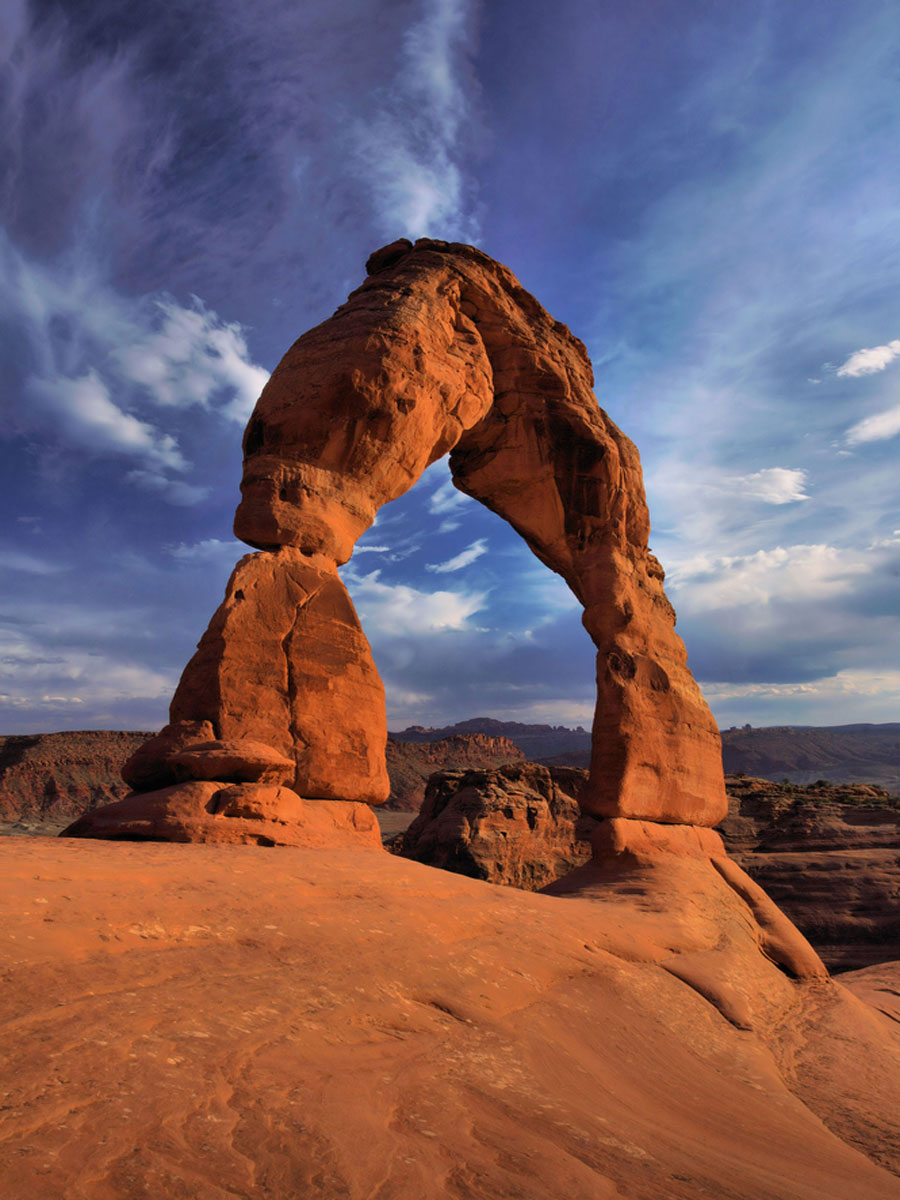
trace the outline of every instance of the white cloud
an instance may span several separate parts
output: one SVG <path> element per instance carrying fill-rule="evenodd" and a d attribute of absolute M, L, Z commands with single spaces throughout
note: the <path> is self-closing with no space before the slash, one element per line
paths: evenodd
<path fill-rule="evenodd" d="M 160 327 L 151 331 L 135 330 L 135 339 L 111 350 L 121 376 L 145 389 L 156 403 L 166 406 L 198 405 L 207 409 L 216 395 L 226 397 L 221 409 L 223 415 L 242 424 L 246 422 L 270 373 L 249 361 L 247 344 L 240 326 L 235 323 L 224 323 L 197 298 L 192 297 L 192 307 L 186 308 L 169 299 L 157 300 L 154 305 L 162 317 Z"/>
<path fill-rule="evenodd" d="M 38 639 L 27 633 L 0 628 L 0 702 L 14 708 L 45 707 L 54 708 L 78 705 L 112 704 L 129 699 L 169 698 L 177 682 L 177 673 L 160 671 L 116 657 L 103 651 L 69 646 L 55 649 L 50 658 Z"/>
<path fill-rule="evenodd" d="M 187 465 L 174 439 L 119 408 L 111 400 L 109 390 L 94 370 L 90 369 L 81 377 L 71 378 L 59 375 L 48 379 L 32 378 L 26 386 L 26 394 L 54 417 L 57 430 L 62 432 L 68 442 L 93 451 L 118 453 L 130 457 L 137 457 L 160 467 L 181 472 Z"/>
<path fill-rule="evenodd" d="M 852 354 L 842 365 L 837 368 L 837 375 L 847 377 L 857 377 L 882 371 L 895 359 L 900 355 L 900 339 L 896 339 L 884 345 L 862 349 Z"/>
<path fill-rule="evenodd" d="M 95 272 L 73 257 L 48 266 L 31 261 L 0 233 L 0 310 L 9 349 L 16 345 L 21 385 L 31 404 L 18 407 L 11 424 L 20 431 L 38 429 L 84 451 L 139 461 L 133 480 L 176 504 L 193 504 L 208 491 L 169 476 L 190 468 L 174 436 L 155 426 L 147 406 L 212 408 L 227 419 L 243 424 L 269 374 L 250 360 L 244 334 L 239 325 L 225 322 L 195 297 L 187 308 L 168 297 L 129 298 L 118 294 Z"/>
<path fill-rule="evenodd" d="M 745 496 L 774 505 L 781 505 L 805 500 L 810 498 L 805 491 L 807 474 L 803 469 L 769 468 L 747 475 L 734 477 L 734 484 Z"/>
<path fill-rule="evenodd" d="M 464 550 L 452 558 L 440 564 L 427 564 L 425 570 L 439 574 L 454 572 L 465 568 L 486 553 L 487 547 L 487 540 L 482 538 L 477 540 Z"/>
<path fill-rule="evenodd" d="M 900 405 L 865 418 L 852 426 L 846 434 L 846 440 L 848 444 L 853 445 L 869 442 L 889 439 L 900 434 Z"/>
<path fill-rule="evenodd" d="M 699 555 L 669 567 L 668 588 L 678 596 L 678 605 L 694 612 L 745 606 L 756 609 L 756 620 L 764 623 L 771 618 L 764 613 L 765 607 L 780 599 L 792 602 L 813 601 L 851 592 L 857 579 L 869 572 L 885 547 L 900 546 L 900 540 L 892 540 L 861 550 L 848 550 L 825 544 L 782 546 L 745 555 L 714 557 Z"/>
<path fill-rule="evenodd" d="M 170 479 L 160 473 L 145 468 L 129 472 L 126 476 L 126 481 L 133 483 L 145 491 L 155 493 L 168 502 L 178 507 L 191 507 L 203 501 L 210 493 L 210 489 L 204 486 L 191 484 L 179 479 Z"/>
<path fill-rule="evenodd" d="M 380 581 L 380 570 L 361 577 L 346 569 L 342 574 L 356 606 L 364 628 L 372 637 L 400 635 L 405 638 L 415 634 L 442 632 L 467 629 L 469 618 L 484 607 L 486 592 L 445 591 L 425 592 L 405 584 L 388 584 Z"/>
<path fill-rule="evenodd" d="M 474 10 L 469 0 L 422 0 L 422 17 L 405 32 L 395 81 L 372 119 L 358 121 L 354 128 L 354 149 L 362 180 L 372 191 L 376 213 L 386 231 L 401 232 L 413 238 L 425 236 L 477 238 L 477 226 L 468 213 L 463 176 L 457 161 L 463 130 L 470 117 L 470 99 L 475 87 L 473 78 L 466 72 L 472 34 Z"/>
<path fill-rule="evenodd" d="M 775 698 L 851 696 L 875 696 L 894 692 L 900 699 L 900 670 L 868 670 L 846 669 L 828 677 L 807 682 L 775 683 L 730 683 L 714 682 L 704 683 L 703 690 L 708 699 L 716 701 L 739 698 Z"/>

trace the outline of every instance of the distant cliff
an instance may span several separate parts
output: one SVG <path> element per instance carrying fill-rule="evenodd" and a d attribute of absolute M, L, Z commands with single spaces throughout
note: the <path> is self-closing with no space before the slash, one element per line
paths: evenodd
<path fill-rule="evenodd" d="M 122 798 L 130 790 L 120 777 L 121 765 L 151 734 L 145 732 L 97 731 L 80 731 L 0 737 L 0 821 L 11 823 L 68 823 L 83 811 Z"/>
<path fill-rule="evenodd" d="M 825 779 L 835 783 L 859 782 L 880 785 L 894 792 L 900 792 L 900 723 L 854 724 L 832 727 L 812 727 L 790 726 L 763 728 L 735 728 L 722 731 L 723 759 L 726 773 L 748 775 L 803 784 Z"/>

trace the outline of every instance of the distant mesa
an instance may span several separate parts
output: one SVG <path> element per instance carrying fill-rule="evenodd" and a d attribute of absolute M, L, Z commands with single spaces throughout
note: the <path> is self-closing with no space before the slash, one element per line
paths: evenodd
<path fill-rule="evenodd" d="M 578 804 L 595 817 L 713 826 L 726 810 L 718 731 L 689 670 L 659 564 L 648 548 L 649 522 L 637 449 L 596 404 L 590 363 L 583 344 L 543 309 L 506 268 L 471 246 L 425 239 L 412 244 L 403 238 L 370 256 L 367 278 L 332 318 L 302 336 L 289 350 L 263 391 L 245 431 L 243 477 L 234 533 L 258 551 L 237 563 L 225 595 L 175 691 L 167 728 L 139 750 L 124 771 L 135 793 L 123 807 L 88 814 L 66 832 L 80 836 L 145 836 L 168 839 L 177 815 L 178 837 L 231 840 L 235 828 L 226 817 L 212 822 L 202 782 L 271 790 L 273 779 L 254 778 L 250 764 L 266 749 L 279 767 L 277 784 L 287 808 L 290 793 L 306 802 L 383 803 L 388 797 L 384 692 L 365 635 L 338 572 L 382 505 L 406 493 L 430 464 L 449 452 L 454 485 L 507 520 L 548 568 L 562 575 L 583 606 L 583 623 L 597 646 L 597 697 L 590 772 Z"/>

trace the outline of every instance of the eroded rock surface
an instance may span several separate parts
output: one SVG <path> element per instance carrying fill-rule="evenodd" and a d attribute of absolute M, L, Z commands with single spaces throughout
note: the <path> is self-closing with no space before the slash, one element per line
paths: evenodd
<path fill-rule="evenodd" d="M 0 821 L 27 827 L 43 823 L 60 825 L 72 820 L 86 809 L 119 799 L 129 791 L 120 776 L 122 763 L 144 743 L 149 735 L 145 732 L 99 731 L 80 731 L 0 737 Z"/>
<path fill-rule="evenodd" d="M 381 835 L 373 809 L 363 804 L 304 799 L 288 788 L 258 783 L 225 784 L 206 780 L 194 780 L 149 793 L 134 794 L 80 818 L 62 832 L 65 837 L 99 837 L 136 841 L 206 842 L 249 845 L 381 849 Z"/>
<path fill-rule="evenodd" d="M 587 772 L 569 768 L 549 769 L 533 762 L 513 763 L 491 770 L 449 770 L 435 773 L 428 782 L 420 813 L 403 835 L 397 851 L 406 858 L 471 877 L 530 890 L 537 890 L 590 859 L 591 853 L 588 841 L 595 821 L 581 816 L 577 798 L 587 779 Z"/>
<path fill-rule="evenodd" d="M 730 811 L 719 828 L 733 857 L 814 943 L 831 970 L 849 970 L 900 958 L 900 803 L 881 788 L 871 785 L 783 785 L 749 777 L 729 777 Z"/>
<path fill-rule="evenodd" d="M 254 847 L 34 839 L 0 842 L 0 1036 L 3 1040 L 0 1195 L 16 1200 L 148 1197 L 387 1200 L 561 1200 L 899 1200 L 900 1063 L 896 1024 L 826 978 L 793 977 L 765 951 L 753 907 L 706 861 L 672 853 L 588 872 L 563 897 L 499 888 L 376 852 L 274 851 Z M 896 983 L 878 978 L 869 989 L 883 998 Z"/>
<path fill-rule="evenodd" d="M 637 449 L 596 404 L 590 363 L 583 344 L 549 315 L 504 267 L 471 246 L 423 239 L 413 245 L 403 239 L 371 256 L 368 277 L 331 319 L 305 334 L 288 351 L 263 391 L 245 432 L 242 498 L 235 517 L 235 534 L 261 552 L 242 560 L 176 692 L 169 715 L 174 728 L 209 724 L 215 739 L 258 741 L 296 761 L 293 788 L 303 796 L 380 803 L 389 795 L 384 762 L 386 731 L 381 684 L 348 596 L 336 573 L 381 506 L 408 491 L 428 465 L 449 452 L 454 484 L 511 523 L 541 561 L 564 578 L 584 608 L 583 623 L 597 646 L 597 697 L 590 778 L 579 801 L 587 813 L 669 823 L 715 825 L 726 809 L 718 731 L 694 681 L 663 585 L 663 570 L 648 548 L 649 522 Z"/>

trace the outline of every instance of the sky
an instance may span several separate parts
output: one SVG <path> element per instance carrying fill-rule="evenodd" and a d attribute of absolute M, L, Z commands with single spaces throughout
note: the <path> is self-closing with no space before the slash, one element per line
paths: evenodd
<path fill-rule="evenodd" d="M 241 430 L 268 375 L 298 335 L 328 317 L 362 279 L 368 253 L 400 236 L 470 241 L 509 266 L 541 303 L 588 345 L 599 403 L 640 447 L 657 553 L 693 670 L 721 726 L 900 721 L 900 154 L 900 10 L 894 0 L 559 0 L 143 0 L 0 0 L 0 488 L 0 733 L 162 726 L 178 678 L 245 549 L 230 532 L 240 477 Z M 595 658 L 574 598 L 499 518 L 453 489 L 445 461 L 382 512 L 343 571 L 386 684 L 389 726 L 440 725 L 476 716 L 590 726 Z"/>

